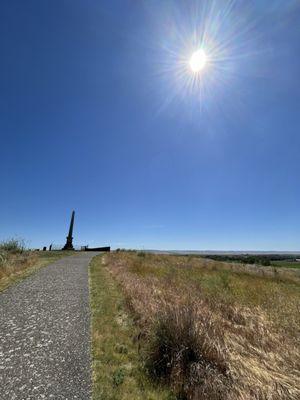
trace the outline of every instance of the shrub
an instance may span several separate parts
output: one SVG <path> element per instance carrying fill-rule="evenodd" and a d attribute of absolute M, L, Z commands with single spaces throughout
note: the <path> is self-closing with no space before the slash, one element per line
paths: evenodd
<path fill-rule="evenodd" d="M 223 340 L 220 334 L 222 327 L 216 328 L 212 315 L 204 308 L 199 312 L 195 304 L 188 304 L 184 305 L 169 306 L 157 316 L 157 320 L 153 328 L 147 355 L 146 366 L 151 375 L 155 378 L 160 379 L 172 385 L 175 392 L 182 399 L 225 399 L 230 385 L 230 380 L 227 370 L 226 353 Z"/>
<path fill-rule="evenodd" d="M 0 244 L 0 251 L 4 251 L 14 253 L 22 253 L 25 249 L 24 240 L 12 238 L 5 241 L 2 241 Z"/>
<path fill-rule="evenodd" d="M 260 262 L 262 266 L 270 266 L 271 264 L 270 260 L 267 258 L 262 258 Z"/>
<path fill-rule="evenodd" d="M 124 381 L 125 376 L 125 372 L 124 369 L 120 368 L 119 368 L 114 372 L 113 377 L 113 382 L 115 386 L 117 386 L 121 385 Z"/>

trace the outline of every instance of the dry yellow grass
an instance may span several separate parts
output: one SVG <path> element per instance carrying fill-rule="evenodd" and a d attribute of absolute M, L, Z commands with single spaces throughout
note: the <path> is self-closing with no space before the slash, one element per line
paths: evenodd
<path fill-rule="evenodd" d="M 73 254 L 73 252 L 59 251 L 36 252 L 28 251 L 20 251 L 16 252 L 12 251 L 4 251 L 0 249 L 0 291 L 5 289 L 15 282 L 25 278 L 36 271 L 40 268 L 63 257 Z"/>
<path fill-rule="evenodd" d="M 20 273 L 26 269 L 30 267 L 35 263 L 37 259 L 37 255 L 32 252 L 25 252 L 15 253 L 3 251 L 0 254 L 0 280 L 7 278 L 14 274 Z"/>
<path fill-rule="evenodd" d="M 139 340 L 149 372 L 157 379 L 171 386 L 180 397 L 193 400 L 199 399 L 238 400 L 295 400 L 300 398 L 300 351 L 299 347 L 300 327 L 300 281 L 298 271 L 276 271 L 271 268 L 242 266 L 235 264 L 228 264 L 189 256 L 185 257 L 126 252 L 105 255 L 106 267 L 122 287 L 129 307 L 133 313 L 140 330 Z"/>

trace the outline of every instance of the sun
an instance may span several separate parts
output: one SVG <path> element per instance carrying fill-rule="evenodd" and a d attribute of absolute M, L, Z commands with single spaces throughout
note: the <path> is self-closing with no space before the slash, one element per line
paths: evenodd
<path fill-rule="evenodd" d="M 191 70 L 195 73 L 197 73 L 204 69 L 207 63 L 207 56 L 204 50 L 203 49 L 199 49 L 193 53 L 189 61 L 189 63 Z"/>

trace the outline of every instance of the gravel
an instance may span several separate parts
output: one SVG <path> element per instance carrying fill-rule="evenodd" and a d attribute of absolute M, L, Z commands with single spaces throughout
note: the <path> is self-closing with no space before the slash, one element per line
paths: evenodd
<path fill-rule="evenodd" d="M 14 400 L 37 399 L 91 399 L 91 367 L 90 344 L 90 318 L 88 272 L 88 265 L 90 261 L 97 253 L 89 252 L 66 257 L 42 269 L 37 273 L 4 291 L 0 296 L 0 399 Z"/>

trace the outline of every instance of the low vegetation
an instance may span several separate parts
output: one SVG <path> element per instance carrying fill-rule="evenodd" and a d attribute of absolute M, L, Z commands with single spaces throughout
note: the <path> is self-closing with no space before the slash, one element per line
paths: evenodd
<path fill-rule="evenodd" d="M 10 285 L 15 282 L 28 276 L 42 267 L 60 258 L 69 254 L 69 252 L 53 251 L 55 252 L 44 252 L 30 251 L 26 250 L 25 246 L 23 241 L 18 239 L 10 239 L 0 243 L 0 291 L 5 289 Z"/>
<path fill-rule="evenodd" d="M 233 262 L 241 263 L 246 264 L 255 264 L 265 266 L 269 266 L 274 265 L 278 267 L 296 268 L 300 268 L 300 259 L 299 261 L 300 255 L 298 254 L 268 254 L 262 253 L 264 254 L 224 254 L 206 255 L 201 257 L 218 261 Z"/>
<path fill-rule="evenodd" d="M 295 400 L 300 398 L 300 271 L 269 267 L 248 266 L 236 263 L 227 263 L 190 256 L 155 255 L 142 252 L 126 252 L 120 251 L 103 257 L 106 266 L 98 274 L 110 274 L 120 286 L 126 302 L 126 308 L 132 316 L 135 326 L 129 329 L 138 329 L 138 346 L 140 350 L 140 361 L 153 381 L 172 389 L 178 399 L 200 400 Z M 96 371 L 96 386 L 101 387 L 100 374 L 109 373 L 113 382 L 114 368 L 128 361 L 119 361 L 123 358 L 107 352 L 107 340 L 118 337 L 123 345 L 122 333 L 118 333 L 119 325 L 115 322 L 114 331 L 94 331 L 94 344 L 98 341 L 99 354 L 95 355 Z M 111 280 L 109 284 L 103 283 L 112 294 L 113 298 L 109 313 L 117 315 L 119 294 Z M 107 305 L 95 308 L 99 314 L 99 326 Z M 121 372 L 115 379 L 123 380 Z M 94 291 L 102 289 L 93 286 Z M 125 397 L 105 397 L 117 399 Z"/>

